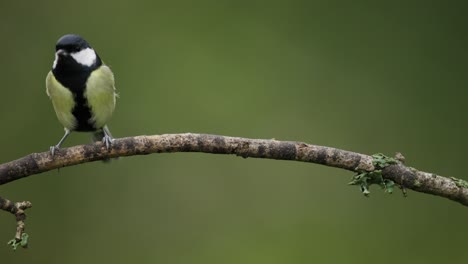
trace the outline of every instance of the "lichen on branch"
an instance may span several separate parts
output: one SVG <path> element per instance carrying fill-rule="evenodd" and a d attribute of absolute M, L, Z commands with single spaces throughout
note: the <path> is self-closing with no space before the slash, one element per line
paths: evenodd
<path fill-rule="evenodd" d="M 24 233 L 25 227 L 25 223 L 26 217 L 25 210 L 32 207 L 31 201 L 24 201 L 15 203 L 5 198 L 0 197 L 0 209 L 9 212 L 15 216 L 17 226 L 16 233 L 14 238 L 8 242 L 8 246 L 10 244 L 15 251 L 19 245 L 24 248 L 27 248 L 28 244 L 28 234 Z"/>

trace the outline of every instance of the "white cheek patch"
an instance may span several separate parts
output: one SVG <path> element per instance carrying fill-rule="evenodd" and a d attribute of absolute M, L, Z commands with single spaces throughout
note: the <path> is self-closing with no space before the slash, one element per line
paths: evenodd
<path fill-rule="evenodd" d="M 90 48 L 87 48 L 78 52 L 72 53 L 70 54 L 74 59 L 77 62 L 82 65 L 90 67 L 91 66 L 95 63 L 97 57 L 95 52 L 94 50 Z M 54 64 L 55 66 L 55 61 Z"/>
<path fill-rule="evenodd" d="M 58 56 L 56 52 L 55 55 L 55 59 L 53 63 L 53 69 L 55 69 L 57 65 L 58 60 Z"/>

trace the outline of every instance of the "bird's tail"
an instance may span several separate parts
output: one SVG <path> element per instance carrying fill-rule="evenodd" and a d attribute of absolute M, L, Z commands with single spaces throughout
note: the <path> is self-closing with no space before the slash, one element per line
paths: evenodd
<path fill-rule="evenodd" d="M 102 129 L 95 131 L 92 136 L 93 143 L 97 142 L 102 141 L 105 135 L 103 129 Z M 107 158 L 102 160 L 104 163 L 108 163 L 112 160 L 109 158 Z"/>
<path fill-rule="evenodd" d="M 102 139 L 103 139 L 105 135 L 102 129 L 101 129 L 99 130 L 98 130 L 94 132 L 92 137 L 93 143 L 100 141 L 102 141 Z"/>

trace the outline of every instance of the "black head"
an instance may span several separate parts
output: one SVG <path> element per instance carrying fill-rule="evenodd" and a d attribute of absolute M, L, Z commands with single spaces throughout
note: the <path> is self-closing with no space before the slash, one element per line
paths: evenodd
<path fill-rule="evenodd" d="M 90 48 L 90 45 L 83 38 L 78 35 L 73 34 L 69 34 L 61 37 L 58 41 L 56 45 L 56 51 L 60 50 L 64 50 L 68 53 L 77 52 L 87 48 Z"/>
<path fill-rule="evenodd" d="M 102 65 L 102 61 L 97 54 L 91 47 L 88 42 L 78 35 L 72 34 L 62 36 L 57 42 L 56 47 L 55 59 L 53 65 L 54 73 L 64 72 L 71 73 L 69 72 L 91 71 L 97 68 Z"/>

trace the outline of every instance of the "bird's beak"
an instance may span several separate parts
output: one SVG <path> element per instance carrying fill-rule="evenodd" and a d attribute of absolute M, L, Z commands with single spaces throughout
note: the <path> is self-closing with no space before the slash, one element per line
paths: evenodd
<path fill-rule="evenodd" d="M 56 51 L 56 54 L 59 55 L 67 55 L 67 52 L 65 50 L 61 49 L 60 49 Z"/>

